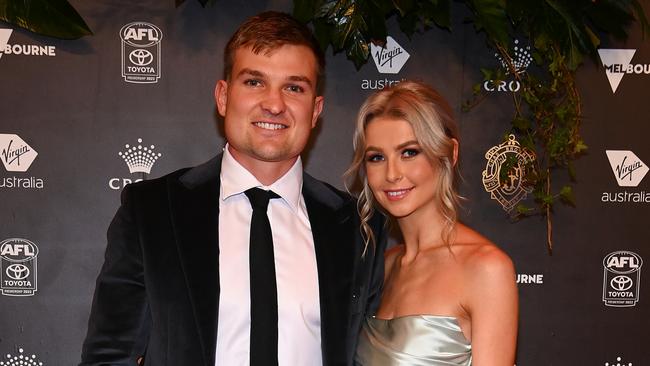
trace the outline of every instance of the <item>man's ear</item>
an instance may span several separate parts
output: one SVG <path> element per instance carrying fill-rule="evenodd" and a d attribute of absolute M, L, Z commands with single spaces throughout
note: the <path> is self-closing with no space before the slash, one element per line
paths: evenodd
<path fill-rule="evenodd" d="M 453 157 L 452 166 L 454 166 L 457 164 L 458 158 L 459 144 L 457 139 L 453 138 L 451 138 L 453 145 Z"/>
<path fill-rule="evenodd" d="M 225 117 L 226 111 L 227 101 L 228 85 L 227 81 L 223 80 L 219 80 L 216 85 L 214 93 L 216 103 L 219 114 L 223 117 Z"/>
<path fill-rule="evenodd" d="M 314 102 L 314 107 L 311 126 L 313 129 L 316 125 L 319 117 L 322 111 L 324 103 L 324 96 L 316 96 Z"/>

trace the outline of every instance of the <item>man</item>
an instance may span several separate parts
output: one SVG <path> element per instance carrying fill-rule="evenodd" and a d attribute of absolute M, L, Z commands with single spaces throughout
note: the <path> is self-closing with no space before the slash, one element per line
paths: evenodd
<path fill-rule="evenodd" d="M 320 93 L 324 71 L 324 56 L 310 31 L 288 15 L 267 11 L 245 21 L 229 41 L 224 54 L 224 79 L 217 83 L 215 95 L 218 111 L 224 118 L 227 145 L 221 154 L 199 167 L 179 170 L 161 178 L 130 185 L 123 192 L 122 204 L 109 228 L 105 262 L 98 278 L 81 365 L 132 365 L 143 361 L 145 365 L 193 366 L 198 365 L 351 365 L 357 337 L 363 317 L 377 306 L 383 275 L 383 248 L 386 241 L 380 232 L 381 220 L 372 221 L 378 238 L 376 247 L 370 245 L 365 253 L 353 198 L 303 173 L 300 156 L 323 108 L 323 97 Z M 252 280 L 261 265 L 252 263 L 257 251 L 254 238 L 255 204 L 248 192 L 256 186 L 268 192 L 266 217 L 272 229 L 271 268 L 276 274 L 265 278 L 274 290 L 271 301 L 261 303 L 251 299 L 260 286 Z M 269 321 L 250 321 L 259 307 L 277 319 L 262 337 L 252 330 Z M 267 347 L 274 355 L 258 356 Z"/>

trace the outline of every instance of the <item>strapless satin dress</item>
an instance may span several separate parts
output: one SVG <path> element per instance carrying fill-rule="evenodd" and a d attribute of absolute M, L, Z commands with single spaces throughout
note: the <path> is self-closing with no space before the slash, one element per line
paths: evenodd
<path fill-rule="evenodd" d="M 365 366 L 470 366 L 472 361 L 471 344 L 464 336 L 456 318 L 454 317 L 426 315 L 410 315 L 387 320 L 372 317 L 365 320 L 359 339 L 354 365 Z"/>

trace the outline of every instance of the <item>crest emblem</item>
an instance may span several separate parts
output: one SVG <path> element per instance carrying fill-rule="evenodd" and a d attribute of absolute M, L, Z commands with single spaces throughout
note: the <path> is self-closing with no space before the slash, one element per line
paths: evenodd
<path fill-rule="evenodd" d="M 507 141 L 500 144 L 489 149 L 485 156 L 487 160 L 486 168 L 482 173 L 482 180 L 485 190 L 491 194 L 491 198 L 499 202 L 505 211 L 509 212 L 534 189 L 524 184 L 525 167 L 536 159 L 535 154 L 526 148 L 522 148 L 513 134 L 510 134 Z M 512 161 L 514 158 L 514 164 L 505 164 L 509 161 Z M 501 170 L 509 168 L 506 173 Z M 501 179 L 504 175 L 506 179 Z"/>

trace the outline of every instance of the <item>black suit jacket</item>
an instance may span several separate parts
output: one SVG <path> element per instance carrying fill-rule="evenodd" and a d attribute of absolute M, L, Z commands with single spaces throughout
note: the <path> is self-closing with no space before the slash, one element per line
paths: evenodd
<path fill-rule="evenodd" d="M 105 261 L 97 280 L 86 340 L 83 346 L 81 365 L 135 365 L 138 358 L 146 353 L 145 365 L 166 366 L 214 366 L 215 362 L 219 292 L 219 259 L 218 228 L 221 155 L 193 169 L 183 169 L 160 178 L 129 185 L 123 190 L 122 203 L 109 228 Z M 383 253 L 385 238 L 381 232 L 382 220 L 374 217 L 372 224 L 377 236 L 377 249 L 370 247 L 364 257 L 355 199 L 304 173 L 303 193 L 314 238 L 320 294 L 322 356 L 325 365 L 351 365 L 362 320 L 366 314 L 373 313 L 378 305 L 383 276 Z"/>

